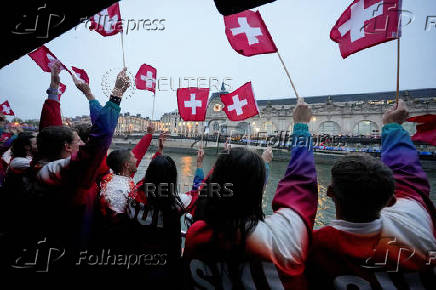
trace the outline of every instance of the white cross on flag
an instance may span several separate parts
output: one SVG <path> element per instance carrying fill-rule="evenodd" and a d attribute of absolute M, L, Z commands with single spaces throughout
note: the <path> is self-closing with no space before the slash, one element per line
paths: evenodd
<path fill-rule="evenodd" d="M 43 45 L 37 49 L 32 52 L 28 54 L 44 72 L 51 72 L 51 68 L 53 64 L 57 61 L 59 61 L 55 55 L 45 46 Z M 64 69 L 68 71 L 71 75 L 71 71 L 69 70 L 61 63 L 61 70 Z"/>
<path fill-rule="evenodd" d="M 245 56 L 250 56 L 260 54 L 277 53 L 277 49 L 267 28 L 261 17 L 259 11 L 254 12 L 250 10 L 245 10 L 245 11 L 235 14 L 224 16 L 225 32 L 229 42 L 235 51 Z"/>
<path fill-rule="evenodd" d="M 367 48 L 399 38 L 401 35 L 401 14 L 402 0 L 355 0 L 345 11 L 338 20 L 336 24 L 332 29 L 330 35 L 331 39 L 339 44 L 342 57 L 346 58 L 350 55 Z"/>
<path fill-rule="evenodd" d="M 62 83 L 60 83 L 58 90 L 58 101 L 60 101 L 62 95 L 66 90 L 66 85 Z"/>
<path fill-rule="evenodd" d="M 139 69 L 135 77 L 135 84 L 137 89 L 143 90 L 147 90 L 151 91 L 155 94 L 156 85 L 157 71 L 153 66 L 145 64 L 143 64 Z"/>
<path fill-rule="evenodd" d="M 94 30 L 101 34 L 101 35 L 105 37 L 114 35 L 121 31 L 122 31 L 122 21 L 120 12 L 119 3 L 116 3 L 111 6 L 103 10 L 97 14 L 90 18 L 91 24 L 89 28 L 90 30 Z"/>
<path fill-rule="evenodd" d="M 14 116 L 14 112 L 11 108 L 8 101 L 5 101 L 2 105 L 1 103 L 1 108 L 3 115 L 5 115 Z"/>
<path fill-rule="evenodd" d="M 89 78 L 85 70 L 77 68 L 77 67 L 72 66 L 72 70 L 75 74 L 78 79 L 88 84 L 89 84 Z"/>
<path fill-rule="evenodd" d="M 209 88 L 179 88 L 177 91 L 177 100 L 179 113 L 181 117 L 184 121 L 204 121 L 206 116 L 207 104 L 209 93 Z"/>
<path fill-rule="evenodd" d="M 254 95 L 251 84 L 251 82 L 248 82 L 233 92 L 228 94 L 221 94 L 220 96 L 221 100 L 224 105 L 223 109 L 227 116 L 229 120 L 234 121 L 241 121 L 251 117 L 255 116 L 259 113 Z"/>

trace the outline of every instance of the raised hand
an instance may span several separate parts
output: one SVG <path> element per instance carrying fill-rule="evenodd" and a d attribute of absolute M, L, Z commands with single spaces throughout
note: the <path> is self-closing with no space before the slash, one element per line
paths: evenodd
<path fill-rule="evenodd" d="M 74 74 L 72 74 L 73 81 L 77 88 L 85 95 L 88 100 L 94 100 L 95 98 L 92 93 L 90 88 L 88 84 L 85 82 L 76 78 Z"/>
<path fill-rule="evenodd" d="M 164 146 L 164 142 L 165 142 L 168 136 L 168 132 L 162 132 L 159 136 L 159 140 L 158 138 L 159 143 L 158 152 L 160 152 L 162 154 Z"/>
<path fill-rule="evenodd" d="M 197 168 L 201 168 L 203 167 L 204 151 L 202 147 L 200 147 L 200 148 L 197 152 Z"/>
<path fill-rule="evenodd" d="M 154 134 L 155 130 L 153 125 L 151 124 L 149 125 L 148 125 L 146 130 L 147 134 Z"/>
<path fill-rule="evenodd" d="M 56 90 L 58 90 L 60 83 L 60 78 L 61 64 L 57 59 L 54 64 L 51 67 L 51 79 L 50 88 Z"/>
<path fill-rule="evenodd" d="M 309 123 L 312 117 L 312 112 L 310 108 L 307 103 L 306 104 L 302 98 L 298 98 L 297 103 L 297 105 L 294 110 L 293 115 L 294 123 Z"/>
<path fill-rule="evenodd" d="M 228 152 L 231 150 L 231 146 L 230 141 L 231 140 L 229 136 L 227 139 L 226 137 L 226 141 L 224 145 L 224 150 Z"/>
<path fill-rule="evenodd" d="M 395 123 L 402 124 L 406 121 L 409 116 L 409 112 L 407 107 L 404 101 L 400 99 L 397 107 L 396 105 L 385 113 L 383 117 L 383 124 L 385 125 L 389 123 Z"/>
<path fill-rule="evenodd" d="M 126 72 L 127 70 L 126 66 L 120 73 L 118 73 L 114 89 L 113 88 L 112 95 L 113 95 L 121 98 L 122 96 L 130 85 L 130 80 Z"/>
<path fill-rule="evenodd" d="M 265 163 L 270 163 L 272 161 L 273 157 L 273 152 L 271 147 L 267 147 L 262 154 L 262 159 L 263 159 Z"/>

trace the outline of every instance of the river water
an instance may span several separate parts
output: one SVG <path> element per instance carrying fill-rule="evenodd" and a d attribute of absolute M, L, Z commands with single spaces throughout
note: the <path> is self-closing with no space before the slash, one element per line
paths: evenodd
<path fill-rule="evenodd" d="M 333 164 L 333 160 L 331 164 L 316 164 L 316 168 L 318 177 L 319 194 L 318 203 L 318 210 L 315 223 L 315 229 L 327 224 L 329 221 L 335 217 L 335 207 L 331 199 L 326 196 L 326 189 L 330 182 L 330 169 Z M 192 184 L 193 177 L 196 169 L 196 156 L 186 154 L 174 153 L 168 153 L 174 160 L 177 166 L 180 191 L 189 191 Z M 265 214 L 272 214 L 271 204 L 278 182 L 283 176 L 288 165 L 288 162 L 272 161 L 269 179 L 266 192 L 263 199 L 263 208 Z M 140 165 L 135 176 L 135 183 L 143 178 L 147 167 L 151 159 L 152 153 L 147 153 Z M 430 197 L 436 205 L 436 170 L 425 169 L 431 184 L 431 192 Z M 211 169 L 216 159 L 216 156 L 210 156 L 206 155 L 204 159 L 204 167 L 205 175 Z"/>

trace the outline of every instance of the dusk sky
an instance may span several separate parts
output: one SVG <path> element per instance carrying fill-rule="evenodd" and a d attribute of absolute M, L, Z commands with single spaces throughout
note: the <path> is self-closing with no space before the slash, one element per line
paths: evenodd
<path fill-rule="evenodd" d="M 133 19 L 137 22 L 146 19 L 160 19 L 165 30 L 149 31 L 141 28 L 124 35 L 126 62 L 129 72 L 134 76 L 142 63 L 147 63 L 155 67 L 162 86 L 156 93 L 156 119 L 162 114 L 177 109 L 176 90 L 181 78 L 183 87 L 188 83 L 184 78 L 202 78 L 203 85 L 213 78 L 213 84 L 220 86 L 225 77 L 232 91 L 251 80 L 257 100 L 295 97 L 285 73 L 276 54 L 259 55 L 250 57 L 241 56 L 232 49 L 225 35 L 223 18 L 216 9 L 212 0 L 162 0 L 158 1 L 124 0 L 119 3 L 123 19 Z M 300 95 L 309 96 L 350 93 L 362 93 L 396 90 L 396 42 L 391 42 L 368 49 L 343 60 L 337 44 L 330 40 L 330 30 L 352 0 L 315 1 L 278 0 L 274 3 L 261 6 L 259 10 L 292 76 Z M 407 11 L 403 20 L 407 21 L 413 15 L 413 21 L 403 28 L 403 36 L 401 40 L 401 76 L 400 89 L 436 88 L 436 26 L 426 30 L 427 16 L 433 16 L 436 20 L 436 0 L 403 0 L 403 10 Z M 102 80 L 107 71 L 119 71 L 122 67 L 122 56 L 120 34 L 106 38 L 93 31 L 89 31 L 83 24 L 45 44 L 65 65 L 84 68 L 88 73 L 94 95 L 102 102 L 108 100 L 102 89 Z M 17 117 L 24 119 L 38 119 L 50 82 L 50 73 L 44 72 L 26 55 L 0 70 L 0 101 L 8 100 Z M 60 80 L 68 87 L 61 101 L 62 114 L 69 117 L 89 114 L 88 103 L 84 96 L 76 89 L 69 74 L 63 70 Z M 152 93 L 147 91 L 129 90 L 130 97 L 122 101 L 122 111 L 151 117 L 152 105 Z M 169 83 L 161 78 L 172 79 L 172 90 Z M 216 87 L 211 87 L 211 93 L 215 91 Z M 197 82 L 191 82 L 191 86 L 195 86 Z"/>

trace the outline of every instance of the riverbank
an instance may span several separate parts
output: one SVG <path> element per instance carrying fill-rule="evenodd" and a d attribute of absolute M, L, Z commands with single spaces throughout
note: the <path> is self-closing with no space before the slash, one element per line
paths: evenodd
<path fill-rule="evenodd" d="M 196 145 L 192 146 L 194 140 L 188 139 L 167 139 L 165 146 L 165 152 L 195 156 L 198 148 Z M 316 162 L 322 164 L 331 164 L 349 152 L 343 151 L 331 151 L 315 150 L 314 154 Z M 134 139 L 114 138 L 111 147 L 113 150 L 120 149 L 132 149 L 140 139 Z M 284 149 L 273 148 L 273 154 L 274 156 L 273 161 L 282 162 L 289 162 L 290 158 L 290 153 L 288 150 Z M 210 142 L 204 149 L 206 156 L 215 156 L 224 149 L 224 143 L 219 143 L 218 149 L 215 142 Z M 426 170 L 436 170 L 436 160 L 428 160 L 424 158 L 421 158 L 422 167 Z M 155 138 L 150 146 L 149 152 L 153 152 L 157 150 L 157 141 Z M 248 146 L 249 148 L 256 151 L 261 154 L 265 147 L 255 146 Z M 246 145 L 241 145 L 233 144 L 234 147 L 247 147 Z M 372 155 L 379 157 L 379 154 L 373 153 Z"/>

